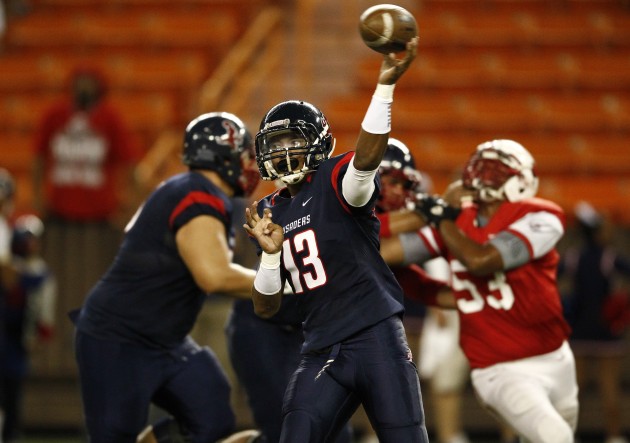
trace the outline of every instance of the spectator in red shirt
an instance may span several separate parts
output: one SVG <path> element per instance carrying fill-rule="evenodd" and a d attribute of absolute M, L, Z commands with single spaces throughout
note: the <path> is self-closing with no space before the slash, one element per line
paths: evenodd
<path fill-rule="evenodd" d="M 99 72 L 86 68 L 79 68 L 73 73 L 71 81 L 71 96 L 52 106 L 44 115 L 39 128 L 35 146 L 36 162 L 35 181 L 36 205 L 43 214 L 69 221 L 102 221 L 112 219 L 120 208 L 121 196 L 117 194 L 117 176 L 121 171 L 131 178 L 130 168 L 140 159 L 135 151 L 128 131 L 118 112 L 106 100 L 106 84 Z"/>
<path fill-rule="evenodd" d="M 58 276 L 59 293 L 64 295 L 58 301 L 59 312 L 64 313 L 81 302 L 84 295 L 111 263 L 122 236 L 122 227 L 131 214 L 125 209 L 135 207 L 136 191 L 133 169 L 141 156 L 118 110 L 108 102 L 106 82 L 101 73 L 89 67 L 78 67 L 70 76 L 68 97 L 52 105 L 42 116 L 34 144 L 35 158 L 33 184 L 35 209 L 43 219 L 47 229 L 43 247 L 43 254 L 53 273 Z M 67 344 L 59 343 L 61 353 L 66 352 Z"/>

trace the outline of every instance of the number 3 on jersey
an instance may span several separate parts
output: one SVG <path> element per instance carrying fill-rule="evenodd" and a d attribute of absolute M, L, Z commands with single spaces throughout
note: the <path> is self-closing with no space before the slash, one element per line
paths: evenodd
<path fill-rule="evenodd" d="M 489 277 L 485 282 L 487 283 L 487 289 L 480 288 L 472 281 L 462 277 L 466 276 L 453 271 L 452 282 L 452 287 L 454 291 L 467 291 L 470 295 L 470 299 L 458 298 L 457 303 L 458 308 L 462 313 L 467 314 L 473 313 L 481 311 L 486 303 L 493 308 L 507 310 L 511 309 L 514 303 L 514 294 L 511 287 L 506 280 L 505 272 L 495 272 L 491 280 Z M 452 269 L 458 268 L 455 263 L 451 263 Z M 459 267 L 464 268 L 460 265 Z"/>
<path fill-rule="evenodd" d="M 293 251 L 298 255 L 306 250 L 306 255 L 301 257 L 303 267 L 312 266 L 312 270 L 301 274 L 303 280 L 309 290 L 322 286 L 326 283 L 327 279 L 323 264 L 319 257 L 319 250 L 316 239 L 314 230 L 308 230 L 295 235 L 292 239 L 283 240 L 283 258 L 285 268 L 289 271 L 294 291 L 297 294 L 304 292 L 300 277 L 300 272 L 296 266 Z"/>

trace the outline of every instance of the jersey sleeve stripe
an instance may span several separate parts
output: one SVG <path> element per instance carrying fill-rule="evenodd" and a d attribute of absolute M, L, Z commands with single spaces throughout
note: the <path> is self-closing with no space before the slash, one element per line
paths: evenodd
<path fill-rule="evenodd" d="M 208 193 L 197 191 L 190 192 L 184 199 L 182 199 L 172 212 L 169 218 L 169 226 L 173 227 L 173 223 L 177 216 L 181 214 L 185 209 L 195 204 L 204 204 L 212 207 L 225 216 L 226 214 L 224 203 L 219 197 L 206 194 Z"/>
<path fill-rule="evenodd" d="M 354 156 L 354 152 L 347 152 L 343 157 L 335 166 L 332 172 L 331 177 L 331 183 L 334 191 L 339 201 L 346 212 L 351 213 L 350 208 L 346 204 L 343 199 L 340 192 L 338 184 L 338 178 L 342 167 L 350 162 Z"/>
<path fill-rule="evenodd" d="M 441 251 L 440 244 L 435 234 L 435 231 L 430 227 L 426 227 L 417 231 L 418 236 L 420 237 L 433 257 L 441 256 Z"/>

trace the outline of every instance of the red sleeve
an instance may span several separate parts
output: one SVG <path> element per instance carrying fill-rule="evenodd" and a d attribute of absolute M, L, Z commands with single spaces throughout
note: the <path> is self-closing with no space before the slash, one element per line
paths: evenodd
<path fill-rule="evenodd" d="M 376 215 L 380 222 L 380 226 L 379 237 L 382 238 L 387 238 L 391 237 L 391 232 L 389 219 L 390 219 L 389 215 L 389 211 L 384 213 L 380 213 L 376 214 Z"/>
<path fill-rule="evenodd" d="M 448 286 L 445 282 L 432 278 L 418 265 L 413 264 L 406 267 L 392 267 L 395 276 L 401 286 L 406 297 L 413 300 L 419 301 L 429 306 L 438 306 L 437 301 L 437 297 L 440 291 Z"/>

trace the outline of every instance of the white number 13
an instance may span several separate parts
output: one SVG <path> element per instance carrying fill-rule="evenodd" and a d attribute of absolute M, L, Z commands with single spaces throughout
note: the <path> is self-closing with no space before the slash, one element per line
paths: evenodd
<path fill-rule="evenodd" d="M 293 248 L 297 254 L 305 250 L 308 254 L 301 259 L 303 265 L 309 265 L 313 267 L 313 271 L 303 272 L 302 277 L 308 289 L 313 289 L 324 285 L 327 281 L 326 273 L 322 262 L 319 257 L 319 251 L 314 231 L 308 230 L 294 236 L 292 240 Z M 300 277 L 300 273 L 295 263 L 291 246 L 291 240 L 288 239 L 283 241 L 283 257 L 285 267 L 290 273 L 292 283 L 295 293 L 300 293 L 304 292 Z"/>

